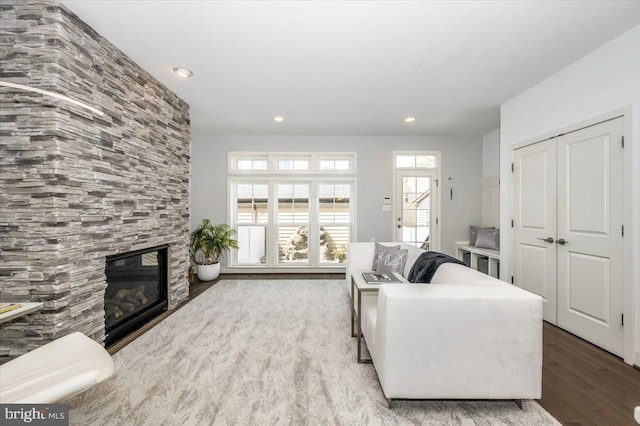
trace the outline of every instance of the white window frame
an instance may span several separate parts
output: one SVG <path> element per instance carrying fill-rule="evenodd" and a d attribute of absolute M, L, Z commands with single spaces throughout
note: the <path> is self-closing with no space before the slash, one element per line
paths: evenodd
<path fill-rule="evenodd" d="M 256 151 L 248 152 L 234 151 L 228 153 L 228 175 L 234 175 L 238 174 L 242 175 L 255 174 L 268 175 L 297 174 L 306 175 L 310 174 L 327 175 L 355 175 L 357 172 L 356 152 L 260 152 Z M 237 168 L 237 164 L 238 160 L 267 160 L 267 170 L 241 170 Z M 348 160 L 351 167 L 347 170 L 320 170 L 320 160 Z M 309 160 L 309 168 L 305 170 L 285 170 L 279 169 L 279 160 Z"/>
<path fill-rule="evenodd" d="M 349 204 L 350 223 L 335 223 L 336 226 L 349 225 L 349 241 L 354 241 L 357 234 L 357 197 L 356 152 L 299 153 L 293 152 L 230 152 L 228 156 L 228 222 L 234 230 L 239 226 L 251 224 L 237 224 L 237 201 L 235 191 L 235 183 L 268 183 L 268 219 L 265 225 L 267 242 L 266 253 L 266 264 L 238 264 L 238 251 L 233 249 L 231 255 L 227 256 L 226 269 L 232 273 L 255 272 L 344 272 L 346 263 L 341 264 L 322 262 L 319 258 L 319 235 L 320 231 L 318 189 L 318 183 L 341 183 L 351 185 Z M 309 183 L 309 263 L 297 265 L 286 263 L 280 263 L 279 258 L 277 211 L 277 183 Z M 236 166 L 239 159 L 263 159 L 265 155 L 269 157 L 267 170 L 237 170 Z M 278 159 L 306 159 L 310 160 L 310 170 L 278 170 Z M 320 160 L 350 160 L 350 170 L 319 170 Z"/>
<path fill-rule="evenodd" d="M 322 227 L 332 227 L 330 226 L 340 227 L 349 226 L 349 242 L 353 241 L 356 234 L 354 232 L 356 216 L 355 213 L 355 187 L 356 183 L 355 180 L 341 178 L 343 179 L 335 178 L 331 179 L 323 178 L 315 180 L 314 189 L 315 196 L 313 201 L 319 205 L 315 212 L 316 216 L 315 226 L 317 234 L 316 239 L 319 243 L 320 229 Z M 349 222 L 325 222 L 321 221 L 319 216 L 320 212 L 318 188 L 320 184 L 347 184 L 351 185 L 349 197 Z M 327 262 L 323 263 L 318 256 L 318 264 L 332 266 L 336 264 Z M 320 246 L 316 246 L 316 251 Z"/>
<path fill-rule="evenodd" d="M 274 179 L 269 181 L 274 187 L 274 203 L 275 217 L 273 231 L 275 237 L 272 241 L 272 249 L 275 256 L 275 263 L 270 266 L 278 267 L 285 266 L 304 267 L 315 266 L 315 251 L 312 247 L 311 241 L 315 241 L 312 226 L 314 214 L 312 206 L 313 195 L 315 187 L 314 182 L 306 179 L 290 179 L 286 180 L 282 179 Z M 289 222 L 282 221 L 279 217 L 278 189 L 278 185 L 306 185 L 308 190 L 308 208 L 307 223 L 293 221 Z M 309 233 L 307 240 L 307 261 L 296 264 L 292 264 L 285 262 L 281 262 L 279 255 L 279 233 L 280 227 L 289 227 L 294 228 L 306 225 Z M 294 206 L 294 217 L 291 219 L 295 219 L 295 203 Z"/>

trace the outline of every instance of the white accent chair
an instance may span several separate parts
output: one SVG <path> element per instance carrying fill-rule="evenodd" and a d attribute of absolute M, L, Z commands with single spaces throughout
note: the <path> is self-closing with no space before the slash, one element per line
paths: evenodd
<path fill-rule="evenodd" d="M 519 403 L 523 399 L 541 398 L 542 368 L 542 298 L 512 285 L 458 264 L 448 263 L 439 267 L 430 284 L 381 284 L 378 294 L 368 292 L 362 300 L 362 332 L 384 394 L 390 406 L 393 399 L 512 399 Z M 375 243 L 350 243 L 346 275 L 349 288 L 352 271 L 371 269 Z M 423 250 L 403 245 L 410 250 L 404 276 L 407 277 L 412 265 Z M 400 243 L 382 243 L 386 245 L 396 245 Z"/>
<path fill-rule="evenodd" d="M 0 403 L 27 403 L 40 404 L 53 403 L 68 399 L 87 390 L 94 385 L 103 381 L 114 374 L 114 364 L 110 355 L 101 345 L 79 332 L 75 332 L 60 338 L 23 355 L 0 366 Z"/>

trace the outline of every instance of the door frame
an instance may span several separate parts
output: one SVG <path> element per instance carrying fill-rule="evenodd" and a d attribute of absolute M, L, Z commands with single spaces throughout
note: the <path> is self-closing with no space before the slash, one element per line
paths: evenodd
<path fill-rule="evenodd" d="M 396 239 L 396 223 L 398 215 L 401 213 L 402 207 L 398 205 L 397 199 L 398 195 L 397 190 L 397 177 L 399 172 L 418 172 L 431 173 L 435 172 L 435 194 L 431 194 L 435 199 L 436 207 L 431 214 L 435 216 L 434 227 L 433 229 L 435 233 L 433 240 L 430 236 L 430 250 L 441 251 L 441 236 L 442 225 L 440 220 L 441 216 L 441 206 L 442 202 L 441 193 L 441 151 L 393 151 L 392 156 L 393 183 L 392 198 L 392 210 L 391 227 L 393 239 Z M 436 164 L 435 168 L 402 168 L 396 167 L 396 155 L 431 155 L 436 157 Z"/>
<path fill-rule="evenodd" d="M 635 295 L 634 280 L 635 273 L 640 275 L 640 267 L 634 271 L 634 240 L 636 223 L 633 214 L 633 206 L 635 195 L 633 191 L 633 155 L 638 148 L 633 124 L 634 114 L 634 108 L 630 105 L 589 119 L 554 130 L 513 145 L 509 147 L 509 163 L 513 164 L 516 150 L 531 145 L 607 121 L 622 117 L 623 121 L 625 145 L 623 155 L 623 213 L 624 233 L 625 237 L 623 243 L 623 292 L 624 296 L 623 307 L 624 322 L 623 339 L 623 359 L 626 364 L 633 365 L 636 356 L 636 363 L 640 363 L 640 353 L 636 354 L 634 347 L 637 323 L 640 318 L 636 318 L 636 309 L 638 309 L 636 299 L 640 294 Z M 514 197 L 513 173 L 509 172 L 508 176 L 509 194 L 509 219 L 513 218 L 515 210 Z M 510 272 L 513 264 L 515 244 L 514 233 L 510 229 L 509 234 L 509 254 L 508 259 Z"/>

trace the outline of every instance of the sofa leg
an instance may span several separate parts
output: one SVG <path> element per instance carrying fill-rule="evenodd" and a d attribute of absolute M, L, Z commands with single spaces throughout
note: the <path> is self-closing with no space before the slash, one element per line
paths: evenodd
<path fill-rule="evenodd" d="M 390 409 L 392 409 L 393 399 L 391 398 L 387 398 L 387 402 L 389 410 Z"/>
<path fill-rule="evenodd" d="M 514 399 L 513 402 L 521 409 L 523 409 L 523 404 L 522 399 Z"/>

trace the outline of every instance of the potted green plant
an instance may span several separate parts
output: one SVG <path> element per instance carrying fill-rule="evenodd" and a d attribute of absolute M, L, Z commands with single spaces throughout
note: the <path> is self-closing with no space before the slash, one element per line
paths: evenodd
<path fill-rule="evenodd" d="M 191 233 L 190 242 L 190 252 L 192 260 L 197 266 L 197 276 L 202 281 L 210 281 L 215 279 L 219 276 L 220 270 L 220 264 L 219 260 L 223 253 L 232 248 L 238 248 L 238 242 L 233 237 L 237 232 L 226 224 L 212 225 L 209 219 L 203 219 L 201 224 Z"/>

